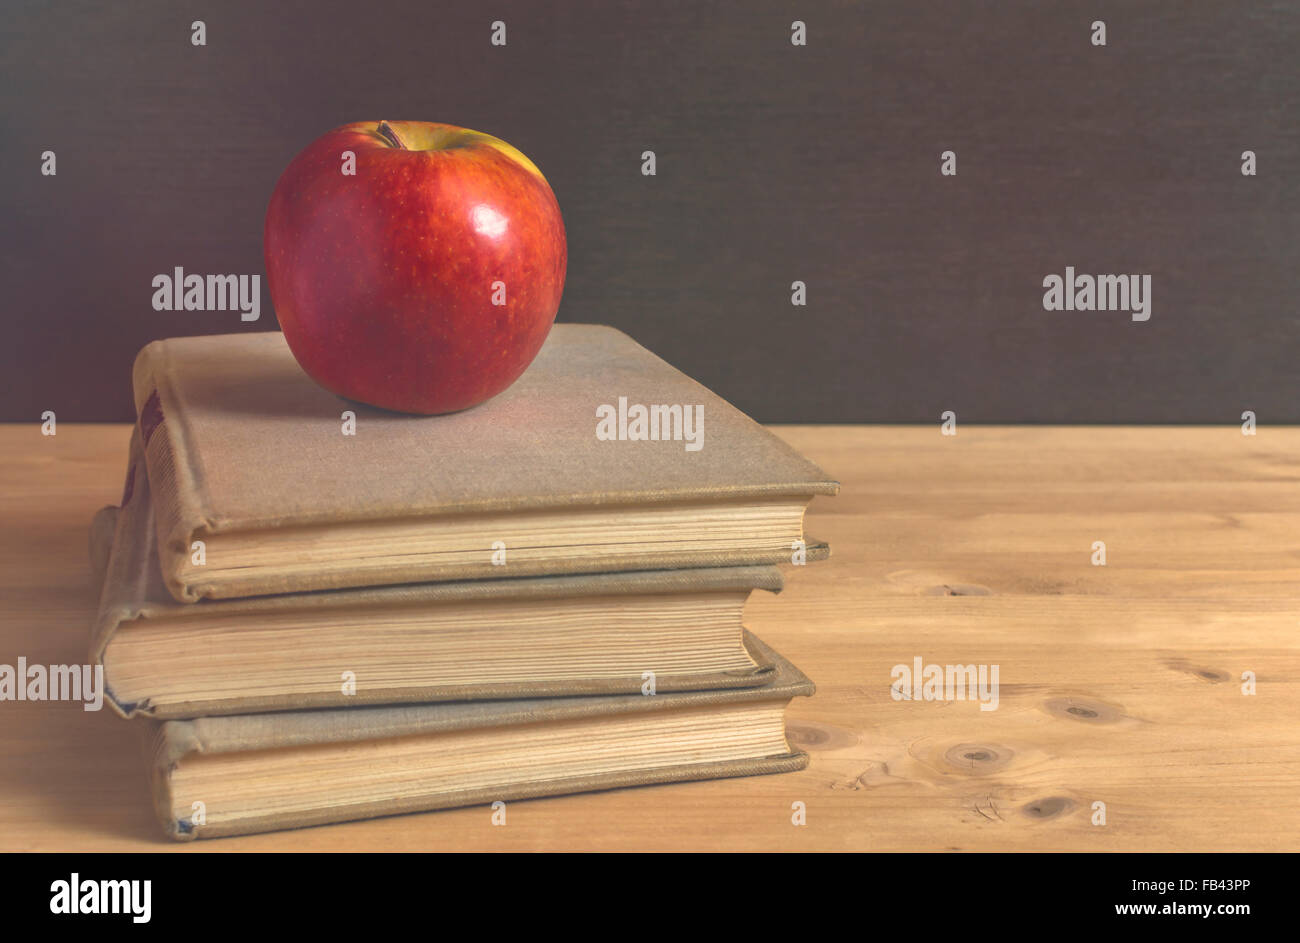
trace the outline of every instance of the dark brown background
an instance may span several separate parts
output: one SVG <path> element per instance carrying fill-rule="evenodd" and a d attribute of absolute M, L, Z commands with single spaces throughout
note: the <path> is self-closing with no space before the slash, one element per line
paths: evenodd
<path fill-rule="evenodd" d="M 567 220 L 571 260 L 560 320 L 611 322 L 763 421 L 936 421 L 945 408 L 967 421 L 1153 421 L 1234 423 L 1251 408 L 1263 423 L 1300 420 L 1297 213 L 1300 4 L 1212 2 L 973 2 L 519 3 L 345 2 L 7 4 L 0 20 L 0 238 L 5 304 L 0 419 L 34 421 L 49 408 L 62 420 L 130 418 L 129 369 L 134 352 L 153 337 L 275 328 L 264 286 L 262 321 L 246 326 L 235 313 L 153 312 L 150 281 L 159 272 L 260 273 L 263 212 L 279 172 L 306 142 L 345 120 L 440 119 L 497 134 L 529 153 L 549 177 Z M 1044 312 L 1041 279 L 1070 265 L 1092 273 L 1152 273 L 1152 320 L 1134 324 L 1124 313 Z M 939 153 L 957 151 L 959 176 L 939 176 Z M 789 305 L 791 280 L 808 282 L 809 306 Z M 1258 152 L 1259 177 L 1239 175 L 1242 150 Z M 791 20 L 807 21 L 809 46 L 790 46 Z M 508 46 L 489 45 L 489 23 L 507 21 Z M 1108 47 L 1089 45 L 1092 20 L 1107 21 Z M 658 152 L 658 177 L 640 176 L 642 150 Z M 205 19 L 209 45 L 190 46 L 190 22 Z M 40 176 L 40 153 L 57 151 L 58 177 Z"/>

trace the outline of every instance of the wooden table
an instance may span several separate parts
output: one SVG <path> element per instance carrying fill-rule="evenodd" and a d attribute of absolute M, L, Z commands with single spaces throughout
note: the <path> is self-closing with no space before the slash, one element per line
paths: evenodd
<path fill-rule="evenodd" d="M 947 438 L 935 427 L 783 427 L 776 431 L 843 481 L 841 496 L 814 501 L 807 532 L 833 544 L 832 561 L 791 570 L 785 593 L 753 599 L 746 621 L 818 682 L 818 694 L 791 709 L 791 738 L 812 754 L 811 768 L 799 774 L 657 787 L 512 804 L 507 827 L 491 827 L 489 809 L 475 808 L 183 845 L 163 841 L 150 809 L 134 724 L 69 703 L 0 703 L 0 850 L 464 849 L 1296 850 L 1300 836 L 1300 429 L 1262 427 L 1254 438 L 1223 428 L 963 427 Z M 61 424 L 54 438 L 34 424 L 0 427 L 0 662 L 81 663 L 95 599 L 86 553 L 87 525 L 95 509 L 119 499 L 128 427 Z M 993 712 L 970 700 L 902 701 L 891 698 L 892 667 L 921 657 L 927 665 L 998 665 L 1001 699 Z M 806 826 L 791 825 L 793 802 L 806 803 Z M 1095 540 L 1105 542 L 1106 566 L 1093 565 Z M 1242 694 L 1244 672 L 1258 679 L 1255 695 Z"/>

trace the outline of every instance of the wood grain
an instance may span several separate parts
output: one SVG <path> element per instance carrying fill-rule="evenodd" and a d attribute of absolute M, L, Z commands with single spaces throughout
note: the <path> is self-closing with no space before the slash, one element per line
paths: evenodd
<path fill-rule="evenodd" d="M 0 703 L 0 848 L 7 850 L 442 850 L 446 849 L 1295 850 L 1300 844 L 1300 641 L 1300 429 L 1263 427 L 1253 439 L 1232 428 L 962 427 L 956 437 L 942 437 L 936 427 L 785 427 L 777 431 L 844 482 L 841 496 L 814 502 L 807 529 L 833 546 L 832 560 L 790 572 L 786 592 L 750 602 L 747 622 L 819 682 L 818 695 L 791 708 L 790 736 L 813 755 L 809 770 L 791 775 L 651 788 L 510 804 L 506 828 L 490 825 L 490 809 L 474 808 L 180 846 L 161 840 L 150 810 L 133 724 L 71 704 Z M 94 602 L 85 536 L 94 511 L 119 499 L 128 427 L 61 424 L 51 439 L 35 423 L 0 428 L 0 662 L 80 663 Z M 928 663 L 1000 665 L 1000 707 L 982 712 L 974 701 L 895 701 L 890 697 L 891 667 L 920 656 Z M 1248 670 L 1258 678 L 1258 694 L 1243 696 L 1240 678 Z M 1107 566 L 1090 564 L 1095 540 L 1106 541 Z M 791 803 L 807 805 L 807 825 L 791 825 Z M 1106 803 L 1106 825 L 1091 825 L 1094 802 Z"/>

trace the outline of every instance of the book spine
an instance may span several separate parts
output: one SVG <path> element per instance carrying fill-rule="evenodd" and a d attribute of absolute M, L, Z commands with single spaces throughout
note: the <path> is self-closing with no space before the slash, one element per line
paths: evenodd
<path fill-rule="evenodd" d="M 197 837 L 192 828 L 192 820 L 180 821 L 174 813 L 174 803 L 171 776 L 180 752 L 195 747 L 191 742 L 178 746 L 173 735 L 174 730 L 181 726 L 188 734 L 188 726 L 171 723 L 151 722 L 151 729 L 146 735 L 146 750 L 152 800 L 155 815 L 167 837 L 177 841 L 189 841 Z"/>
<path fill-rule="evenodd" d="M 165 342 L 155 342 L 146 346 L 137 357 L 133 371 L 133 383 L 137 414 L 137 429 L 147 467 L 157 535 L 159 565 L 167 588 L 179 602 L 196 602 L 198 597 L 185 577 L 194 534 L 205 520 L 198 481 L 186 444 L 183 408 L 176 398 L 170 379 Z"/>
<path fill-rule="evenodd" d="M 120 626 L 139 617 L 146 605 L 148 581 L 148 554 L 152 548 L 151 525 L 148 503 L 148 489 L 138 430 L 133 433 L 121 506 L 117 508 L 116 525 L 103 551 L 108 557 L 96 617 L 91 630 L 90 656 L 92 664 L 103 665 L 105 652 Z M 121 716 L 129 718 L 148 708 L 145 704 L 123 704 L 113 692 L 112 678 L 105 669 L 105 692 L 111 708 Z"/>

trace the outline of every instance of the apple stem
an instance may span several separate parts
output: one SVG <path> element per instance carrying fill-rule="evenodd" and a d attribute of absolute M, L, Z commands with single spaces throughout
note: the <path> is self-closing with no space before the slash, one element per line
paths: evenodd
<path fill-rule="evenodd" d="M 407 149 L 405 144 L 388 121 L 382 120 L 379 124 L 377 129 L 378 133 L 386 139 L 393 146 L 400 149 Z"/>

